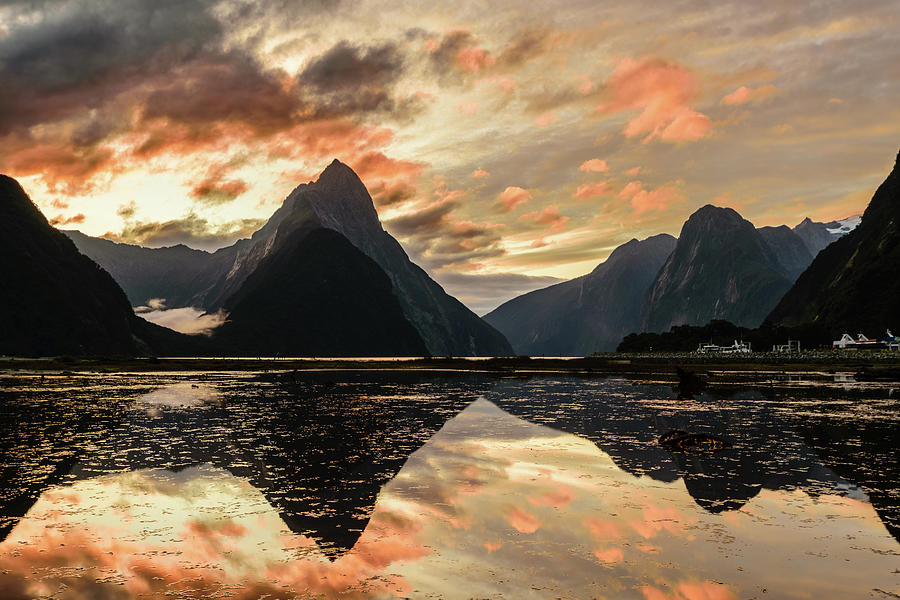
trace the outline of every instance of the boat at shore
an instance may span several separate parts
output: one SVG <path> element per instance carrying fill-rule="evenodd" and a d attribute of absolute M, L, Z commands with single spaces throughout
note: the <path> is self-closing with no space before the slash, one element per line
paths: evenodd
<path fill-rule="evenodd" d="M 871 340 L 862 333 L 859 333 L 855 339 L 849 333 L 844 333 L 840 339 L 832 342 L 833 349 L 850 350 L 896 350 L 900 349 L 900 338 L 894 336 L 889 329 L 883 339 L 877 340 Z"/>

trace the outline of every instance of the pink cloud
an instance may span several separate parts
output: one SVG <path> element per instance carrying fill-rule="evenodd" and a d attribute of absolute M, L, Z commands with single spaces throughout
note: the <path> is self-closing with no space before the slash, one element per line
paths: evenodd
<path fill-rule="evenodd" d="M 456 108 L 465 114 L 470 115 L 475 113 L 480 108 L 480 104 L 477 101 L 465 100 L 455 104 Z"/>
<path fill-rule="evenodd" d="M 652 190 L 645 189 L 640 181 L 630 181 L 618 194 L 619 198 L 630 200 L 636 216 L 651 210 L 657 211 L 664 210 L 674 203 L 680 202 L 684 199 L 679 190 L 671 184 L 667 184 Z"/>
<path fill-rule="evenodd" d="M 604 172 L 608 170 L 608 165 L 606 161 L 602 159 L 591 159 L 584 162 L 579 166 L 579 171 L 588 172 Z"/>
<path fill-rule="evenodd" d="M 553 232 L 560 232 L 564 229 L 566 224 L 569 220 L 569 217 L 560 215 L 556 205 L 546 206 L 542 211 L 535 211 L 525 214 L 520 217 L 521 220 L 528 220 L 537 224 L 548 225 Z"/>
<path fill-rule="evenodd" d="M 551 124 L 560 121 L 554 111 L 548 111 L 539 115 L 536 119 L 536 124 L 541 127 L 545 127 Z"/>
<path fill-rule="evenodd" d="M 660 59 L 645 59 L 638 61 L 628 58 L 622 59 L 605 83 L 605 88 L 611 97 L 610 101 L 597 107 L 599 112 L 610 113 L 633 109 L 641 110 L 640 114 L 628 122 L 623 132 L 628 137 L 645 134 L 644 143 L 656 138 L 672 141 L 697 140 L 705 136 L 712 125 L 708 117 L 693 110 L 687 103 L 694 98 L 697 85 L 696 76 L 688 68 Z"/>
<path fill-rule="evenodd" d="M 508 93 L 512 92 L 517 86 L 517 82 L 513 79 L 506 77 L 499 77 L 494 80 L 497 85 L 505 92 Z"/>
<path fill-rule="evenodd" d="M 485 178 L 490 176 L 490 173 L 488 171 L 481 169 L 477 169 L 472 172 L 471 177 L 474 178 Z"/>
<path fill-rule="evenodd" d="M 573 196 L 575 198 L 583 200 L 589 199 L 595 197 L 609 194 L 611 191 L 608 181 L 601 181 L 603 182 L 588 183 L 579 186 Z"/>
<path fill-rule="evenodd" d="M 626 171 L 626 174 L 630 176 L 636 176 L 639 172 L 641 170 L 641 166 L 636 166 Z"/>
<path fill-rule="evenodd" d="M 500 193 L 499 198 L 500 208 L 501 212 L 509 212 L 518 206 L 533 198 L 530 192 L 520 187 L 510 186 Z"/>
<path fill-rule="evenodd" d="M 473 73 L 477 72 L 489 66 L 494 63 L 495 58 L 483 48 L 475 47 L 467 47 L 460 49 L 456 56 L 456 64 L 463 70 Z"/>
<path fill-rule="evenodd" d="M 741 86 L 731 93 L 723 97 L 720 104 L 737 105 L 749 102 L 757 102 L 768 98 L 772 96 L 777 92 L 777 88 L 770 84 L 758 87 L 754 90 L 745 86 Z"/>

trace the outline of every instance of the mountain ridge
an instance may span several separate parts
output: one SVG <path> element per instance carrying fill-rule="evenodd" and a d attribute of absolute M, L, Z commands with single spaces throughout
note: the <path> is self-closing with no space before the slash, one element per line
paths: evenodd
<path fill-rule="evenodd" d="M 411 261 L 399 242 L 383 229 L 371 198 L 363 183 L 351 168 L 335 159 L 322 172 L 316 181 L 300 184 L 293 190 L 265 224 L 250 237 L 206 256 L 196 255 L 207 265 L 188 277 L 187 287 L 173 294 L 185 304 L 213 312 L 223 307 L 267 256 L 279 252 L 294 232 L 326 228 L 336 231 L 380 266 L 390 279 L 405 316 L 416 328 L 425 342 L 428 353 L 434 355 L 510 355 L 513 349 L 503 335 L 450 295 L 422 269 Z M 157 279 L 143 287 L 140 296 L 147 296 L 151 288 L 165 290 L 164 282 Z M 111 257 L 97 256 L 101 262 L 112 262 Z M 168 303 L 169 308 L 181 303 Z"/>
<path fill-rule="evenodd" d="M 881 335 L 884 329 L 900 325 L 900 280 L 896 275 L 900 269 L 900 152 L 892 169 L 876 190 L 857 227 L 822 250 L 768 316 L 767 321 L 773 324 L 789 326 L 810 322 L 844 331 L 866 330 L 872 335 Z"/>

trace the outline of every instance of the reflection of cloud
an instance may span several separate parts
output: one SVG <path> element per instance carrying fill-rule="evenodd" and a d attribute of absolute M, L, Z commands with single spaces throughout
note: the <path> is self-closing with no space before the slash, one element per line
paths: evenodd
<path fill-rule="evenodd" d="M 507 514 L 507 518 L 511 526 L 519 532 L 529 534 L 533 533 L 541 527 L 541 521 L 533 514 L 519 507 L 515 506 L 510 508 Z"/>
<path fill-rule="evenodd" d="M 221 400 L 221 396 L 217 389 L 207 384 L 200 384 L 184 382 L 166 386 L 152 391 L 138 398 L 137 402 L 144 405 L 174 407 L 190 407 L 205 404 L 216 404 Z"/>
<path fill-rule="evenodd" d="M 381 490 L 369 523 L 353 549 L 331 562 L 310 538 L 292 534 L 257 489 L 224 471 L 203 465 L 178 471 L 141 471 L 105 476 L 47 490 L 0 547 L 0 589 L 7 597 L 51 596 L 64 583 L 70 600 L 104 597 L 129 598 L 214 597 L 226 590 L 240 600 L 262 597 L 381 598 L 400 596 L 455 598 L 484 597 L 612 597 L 630 600 L 734 600 L 758 595 L 762 587 L 773 597 L 788 597 L 793 589 L 824 600 L 855 597 L 860 589 L 892 589 L 896 545 L 868 502 L 837 495 L 821 495 L 813 499 L 801 491 L 764 491 L 728 519 L 697 507 L 680 480 L 664 484 L 626 473 L 591 441 L 513 417 L 482 398 L 445 424 Z M 824 522 L 851 536 L 820 544 Z M 531 502 L 526 509 L 513 504 L 523 498 L 549 499 L 559 497 L 565 503 Z M 628 523 L 640 522 L 654 538 L 652 546 Z M 820 553 L 797 568 L 797 557 L 816 547 Z M 540 393 L 542 383 L 535 383 L 529 393 Z"/>

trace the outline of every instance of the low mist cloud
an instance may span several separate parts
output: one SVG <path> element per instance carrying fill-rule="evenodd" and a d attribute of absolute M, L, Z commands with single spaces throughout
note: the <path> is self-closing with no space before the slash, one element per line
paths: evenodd
<path fill-rule="evenodd" d="M 178 332 L 191 335 L 211 335 L 213 330 L 223 324 L 227 318 L 227 314 L 221 309 L 215 313 L 209 314 L 200 309 L 193 307 L 186 307 L 165 309 L 165 299 L 159 298 L 152 298 L 143 306 L 134 307 L 134 311 L 143 318 L 151 322 Z"/>

